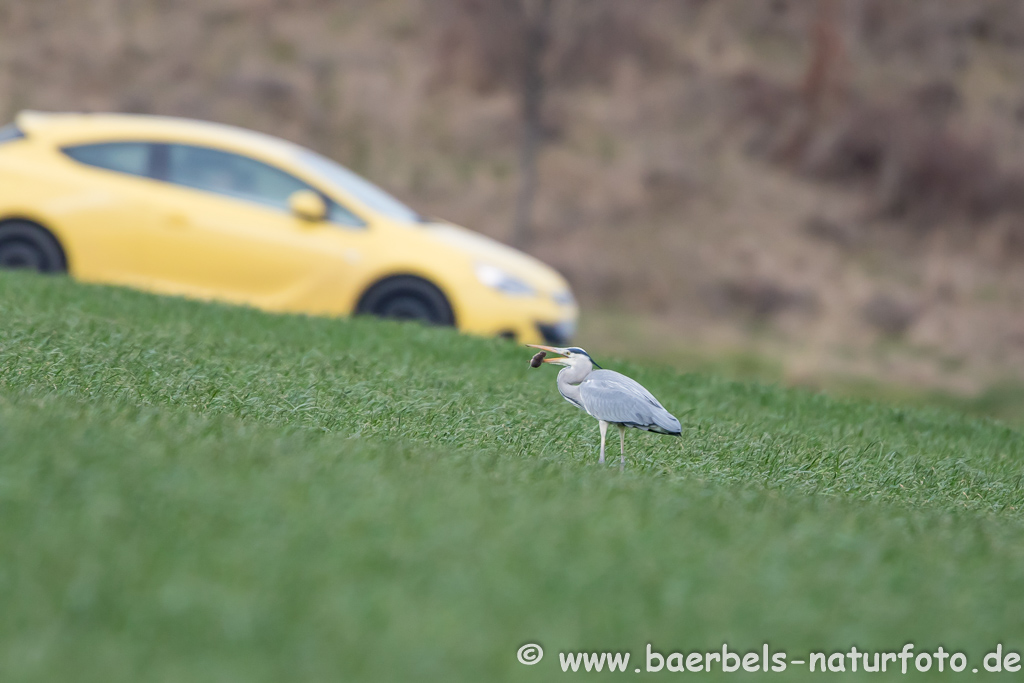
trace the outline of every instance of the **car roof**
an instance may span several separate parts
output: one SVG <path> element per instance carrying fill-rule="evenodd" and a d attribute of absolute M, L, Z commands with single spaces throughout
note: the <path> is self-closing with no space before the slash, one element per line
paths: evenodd
<path fill-rule="evenodd" d="M 138 140 L 212 145 L 241 152 L 255 153 L 292 162 L 301 148 L 297 145 L 269 135 L 224 124 L 167 116 L 109 113 L 51 113 L 25 110 L 17 116 L 16 123 L 21 130 L 31 137 L 45 139 L 58 146 L 107 141 L 129 141 Z"/>

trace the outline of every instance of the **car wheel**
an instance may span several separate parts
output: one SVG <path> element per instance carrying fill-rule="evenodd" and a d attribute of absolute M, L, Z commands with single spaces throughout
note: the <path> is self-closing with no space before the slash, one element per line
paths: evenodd
<path fill-rule="evenodd" d="M 423 279 L 412 276 L 399 276 L 382 281 L 371 287 L 361 300 L 357 308 L 357 313 L 375 315 L 381 317 L 402 320 L 418 320 L 429 324 L 450 326 L 455 324 L 454 314 L 446 297 L 437 287 Z"/>
<path fill-rule="evenodd" d="M 56 239 L 46 230 L 35 224 L 25 221 L 9 221 L 0 224 L 0 268 L 9 269 L 29 269 L 44 273 L 62 273 L 67 271 L 66 259 L 64 253 Z"/>

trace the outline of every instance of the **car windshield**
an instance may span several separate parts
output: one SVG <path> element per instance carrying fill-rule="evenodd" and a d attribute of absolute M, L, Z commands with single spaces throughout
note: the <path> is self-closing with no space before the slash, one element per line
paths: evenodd
<path fill-rule="evenodd" d="M 323 156 L 308 150 L 301 150 L 300 155 L 300 162 L 328 180 L 371 209 L 394 220 L 420 223 L 427 222 L 425 218 L 380 188 L 341 165 Z"/>

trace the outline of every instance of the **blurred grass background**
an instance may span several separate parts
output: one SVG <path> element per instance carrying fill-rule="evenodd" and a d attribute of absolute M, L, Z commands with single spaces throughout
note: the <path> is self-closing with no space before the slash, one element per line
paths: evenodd
<path fill-rule="evenodd" d="M 559 0 L 547 23 L 547 47 L 539 67 L 547 85 L 540 112 L 539 182 L 525 247 L 568 275 L 585 306 L 579 342 L 591 349 L 843 393 L 936 402 L 1019 421 L 1024 413 L 1024 184 L 1020 160 L 1024 143 L 1024 8 L 1014 0 L 891 2 L 884 0 L 646 0 L 642 3 Z M 166 2 L 159 0 L 0 0 L 0 117 L 10 120 L 19 109 L 129 111 L 198 117 L 255 128 L 317 148 L 373 179 L 421 210 L 513 242 L 523 124 L 521 72 L 526 26 L 514 3 L 467 0 L 217 0 Z"/>

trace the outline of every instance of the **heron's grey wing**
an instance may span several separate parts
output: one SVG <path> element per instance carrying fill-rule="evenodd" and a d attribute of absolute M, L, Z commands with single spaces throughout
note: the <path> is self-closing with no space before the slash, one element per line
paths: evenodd
<path fill-rule="evenodd" d="M 622 374 L 608 370 L 598 370 L 589 374 L 580 385 L 580 394 L 584 409 L 595 418 L 609 422 L 622 424 L 646 430 L 676 435 L 681 434 L 681 426 L 678 420 L 665 409 L 652 394 L 636 381 Z"/>

